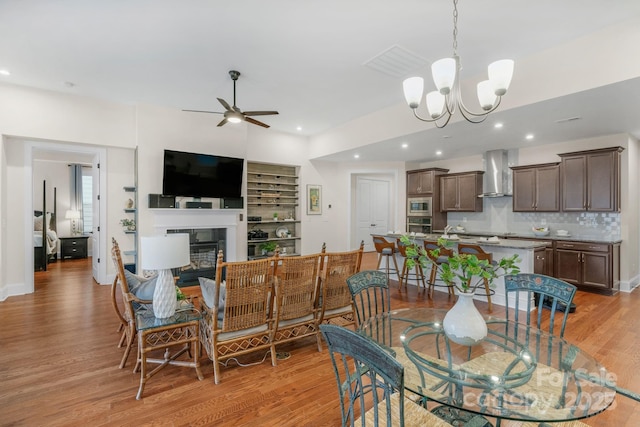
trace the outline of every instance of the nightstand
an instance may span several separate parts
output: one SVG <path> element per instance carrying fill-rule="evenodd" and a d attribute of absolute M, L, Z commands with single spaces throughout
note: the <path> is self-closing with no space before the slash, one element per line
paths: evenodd
<path fill-rule="evenodd" d="M 75 237 L 60 237 L 61 247 L 61 259 L 63 260 L 66 258 L 86 258 L 88 255 L 88 250 L 87 246 L 88 240 L 88 236 L 79 236 Z"/>

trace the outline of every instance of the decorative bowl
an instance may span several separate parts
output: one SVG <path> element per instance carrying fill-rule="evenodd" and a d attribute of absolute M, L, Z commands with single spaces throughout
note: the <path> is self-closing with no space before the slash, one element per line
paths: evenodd
<path fill-rule="evenodd" d="M 532 230 L 535 236 L 545 236 L 549 235 L 549 231 L 548 227 L 533 227 Z"/>

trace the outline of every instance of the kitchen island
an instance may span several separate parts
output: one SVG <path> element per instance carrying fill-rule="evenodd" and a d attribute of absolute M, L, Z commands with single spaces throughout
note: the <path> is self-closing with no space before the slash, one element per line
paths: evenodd
<path fill-rule="evenodd" d="M 512 239 L 500 239 L 496 242 L 487 241 L 487 238 L 466 238 L 459 236 L 457 240 L 452 240 L 453 243 L 465 243 L 479 245 L 485 252 L 493 254 L 493 259 L 497 260 L 517 254 L 520 260 L 518 264 L 521 273 L 534 273 L 534 259 L 536 249 L 545 248 L 549 242 L 543 241 L 524 240 Z M 495 280 L 493 289 L 495 293 L 492 297 L 492 303 L 504 306 L 506 297 L 503 276 Z M 408 236 L 418 244 L 422 245 L 425 240 L 436 240 L 443 236 L 440 234 L 423 234 L 418 233 Z M 396 241 L 404 234 L 390 233 L 384 236 L 391 241 Z M 482 301 L 487 301 L 486 296 L 480 295 L 475 295 L 474 299 Z M 402 265 L 404 261 L 400 254 L 396 254 L 398 265 Z M 435 289 L 442 292 L 448 292 L 445 286 L 436 286 Z M 520 307 L 524 309 L 526 306 L 526 301 L 520 301 Z M 438 278 L 435 285 L 444 285 Z M 510 306 L 515 306 L 515 301 L 510 301 Z M 425 274 L 428 280 L 428 271 Z"/>

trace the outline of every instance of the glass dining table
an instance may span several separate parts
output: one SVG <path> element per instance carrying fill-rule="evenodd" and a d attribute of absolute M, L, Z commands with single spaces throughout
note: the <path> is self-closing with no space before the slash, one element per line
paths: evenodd
<path fill-rule="evenodd" d="M 394 355 L 405 368 L 405 389 L 426 401 L 429 410 L 450 421 L 465 421 L 479 414 L 496 419 L 496 426 L 504 419 L 509 420 L 544 422 L 560 422 L 586 418 L 598 414 L 612 404 L 616 393 L 606 385 L 614 384 L 613 377 L 592 355 L 561 338 L 532 327 L 496 317 L 485 317 L 489 334 L 479 343 L 472 346 L 460 345 L 448 339 L 441 325 L 447 310 L 427 308 L 408 308 L 389 312 L 372 317 L 358 327 L 358 332 L 375 341 Z"/>

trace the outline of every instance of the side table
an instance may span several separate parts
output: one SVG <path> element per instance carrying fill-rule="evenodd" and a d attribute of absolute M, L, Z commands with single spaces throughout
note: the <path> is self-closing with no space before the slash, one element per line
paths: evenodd
<path fill-rule="evenodd" d="M 59 237 L 61 244 L 61 259 L 63 260 L 66 258 L 86 258 L 88 255 L 88 236 L 77 236 L 75 237 Z"/>
<path fill-rule="evenodd" d="M 174 316 L 162 319 L 156 318 L 151 309 L 142 308 L 136 312 L 136 325 L 138 333 L 138 358 L 134 372 L 140 368 L 140 384 L 136 399 L 140 400 L 147 380 L 167 365 L 174 365 L 195 368 L 199 380 L 204 380 L 200 368 L 199 354 L 200 356 L 199 325 L 201 314 L 190 303 L 179 307 Z M 165 349 L 164 357 L 160 359 L 147 357 L 149 352 Z M 187 351 L 191 352 L 194 361 L 181 361 L 176 359 Z M 169 348 L 175 346 L 182 346 L 174 354 L 170 354 Z M 147 363 L 160 364 L 152 370 L 148 371 Z"/>

